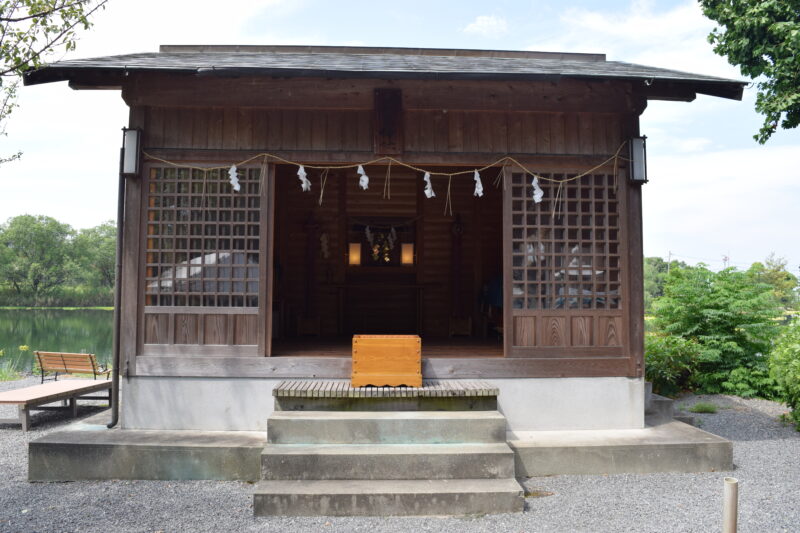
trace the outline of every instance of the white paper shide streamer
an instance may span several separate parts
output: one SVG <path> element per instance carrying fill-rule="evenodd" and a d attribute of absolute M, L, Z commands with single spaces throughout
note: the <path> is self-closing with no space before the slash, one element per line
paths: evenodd
<path fill-rule="evenodd" d="M 301 189 L 305 192 L 310 191 L 311 187 L 311 181 L 307 178 L 307 174 L 305 170 L 303 165 L 300 165 L 298 169 L 297 175 L 301 183 Z"/>
<path fill-rule="evenodd" d="M 533 187 L 532 194 L 533 201 L 536 203 L 541 203 L 544 193 L 540 187 L 538 182 L 538 178 L 534 176 L 531 183 L 532 187 Z"/>
<path fill-rule="evenodd" d="M 430 172 L 425 172 L 423 180 L 426 184 L 424 190 L 425 197 L 429 199 L 436 197 L 436 195 L 432 187 Z"/>
<path fill-rule="evenodd" d="M 474 172 L 475 189 L 474 192 L 474 196 L 478 197 L 482 197 L 484 193 L 483 188 L 482 181 L 479 173 L 476 169 Z"/>
<path fill-rule="evenodd" d="M 359 186 L 364 190 L 368 189 L 369 182 L 369 178 L 364 170 L 362 165 L 359 165 L 357 169 L 357 174 L 360 176 L 359 181 Z"/>
<path fill-rule="evenodd" d="M 238 178 L 238 171 L 236 166 L 232 165 L 228 172 L 229 176 L 229 181 L 234 191 L 240 191 L 240 184 Z"/>

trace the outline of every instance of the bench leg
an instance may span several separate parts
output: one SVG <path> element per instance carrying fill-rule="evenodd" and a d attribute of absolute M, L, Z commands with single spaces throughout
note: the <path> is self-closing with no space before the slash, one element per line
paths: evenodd
<path fill-rule="evenodd" d="M 27 407 L 20 405 L 18 407 L 19 421 L 21 425 L 23 432 L 27 432 L 30 426 L 30 413 Z"/>
<path fill-rule="evenodd" d="M 73 397 L 69 399 L 69 404 L 73 418 L 75 418 L 78 416 L 77 403 L 77 398 Z"/>

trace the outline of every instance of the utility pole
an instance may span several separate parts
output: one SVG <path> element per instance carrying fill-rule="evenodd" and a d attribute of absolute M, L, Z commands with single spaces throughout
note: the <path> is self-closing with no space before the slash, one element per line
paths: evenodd
<path fill-rule="evenodd" d="M 670 269 L 672 252 L 668 250 L 667 272 L 668 275 L 670 273 Z"/>

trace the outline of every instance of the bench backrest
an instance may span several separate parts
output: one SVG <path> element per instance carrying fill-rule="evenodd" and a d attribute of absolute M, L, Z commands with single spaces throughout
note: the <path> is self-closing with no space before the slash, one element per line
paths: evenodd
<path fill-rule="evenodd" d="M 44 372 L 73 373 L 80 373 L 97 374 L 99 370 L 98 364 L 94 354 L 84 354 L 34 351 L 40 368 Z"/>

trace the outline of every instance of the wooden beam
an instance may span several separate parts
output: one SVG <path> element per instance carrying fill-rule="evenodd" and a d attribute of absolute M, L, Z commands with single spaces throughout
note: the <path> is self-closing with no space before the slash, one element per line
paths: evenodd
<path fill-rule="evenodd" d="M 219 357 L 197 356 L 173 357 L 139 356 L 137 366 L 139 376 L 187 377 L 274 378 L 329 378 L 346 379 L 351 377 L 351 357 Z M 600 357 L 579 357 L 543 359 L 495 358 L 423 358 L 423 375 L 424 379 L 506 378 L 618 377 L 638 377 L 629 373 L 628 358 Z"/>
<path fill-rule="evenodd" d="M 128 105 L 199 107 L 219 106 L 309 109 L 357 109 L 368 110 L 373 108 L 373 92 L 377 87 L 401 89 L 403 109 L 530 111 L 561 111 L 630 112 L 637 106 L 630 81 L 592 81 L 568 79 L 557 81 L 474 81 L 299 78 L 290 79 L 249 76 L 233 78 L 200 77 L 177 74 L 132 73 L 125 81 L 122 96 Z"/>
<path fill-rule="evenodd" d="M 458 167 L 466 169 L 482 166 L 507 156 L 512 157 L 536 172 L 574 171 L 595 166 L 610 158 L 614 154 L 545 154 L 523 153 L 485 153 L 465 152 L 457 153 L 405 152 L 404 156 L 395 158 L 413 165 Z M 153 156 L 166 160 L 188 164 L 192 163 L 214 165 L 246 160 L 256 156 L 263 152 L 252 150 L 200 150 L 148 147 L 143 150 Z M 341 151 L 290 151 L 274 150 L 269 153 L 285 159 L 305 164 L 350 163 L 367 161 L 375 159 L 375 155 L 371 152 Z M 613 169 L 613 165 L 609 164 L 605 170 Z"/>

